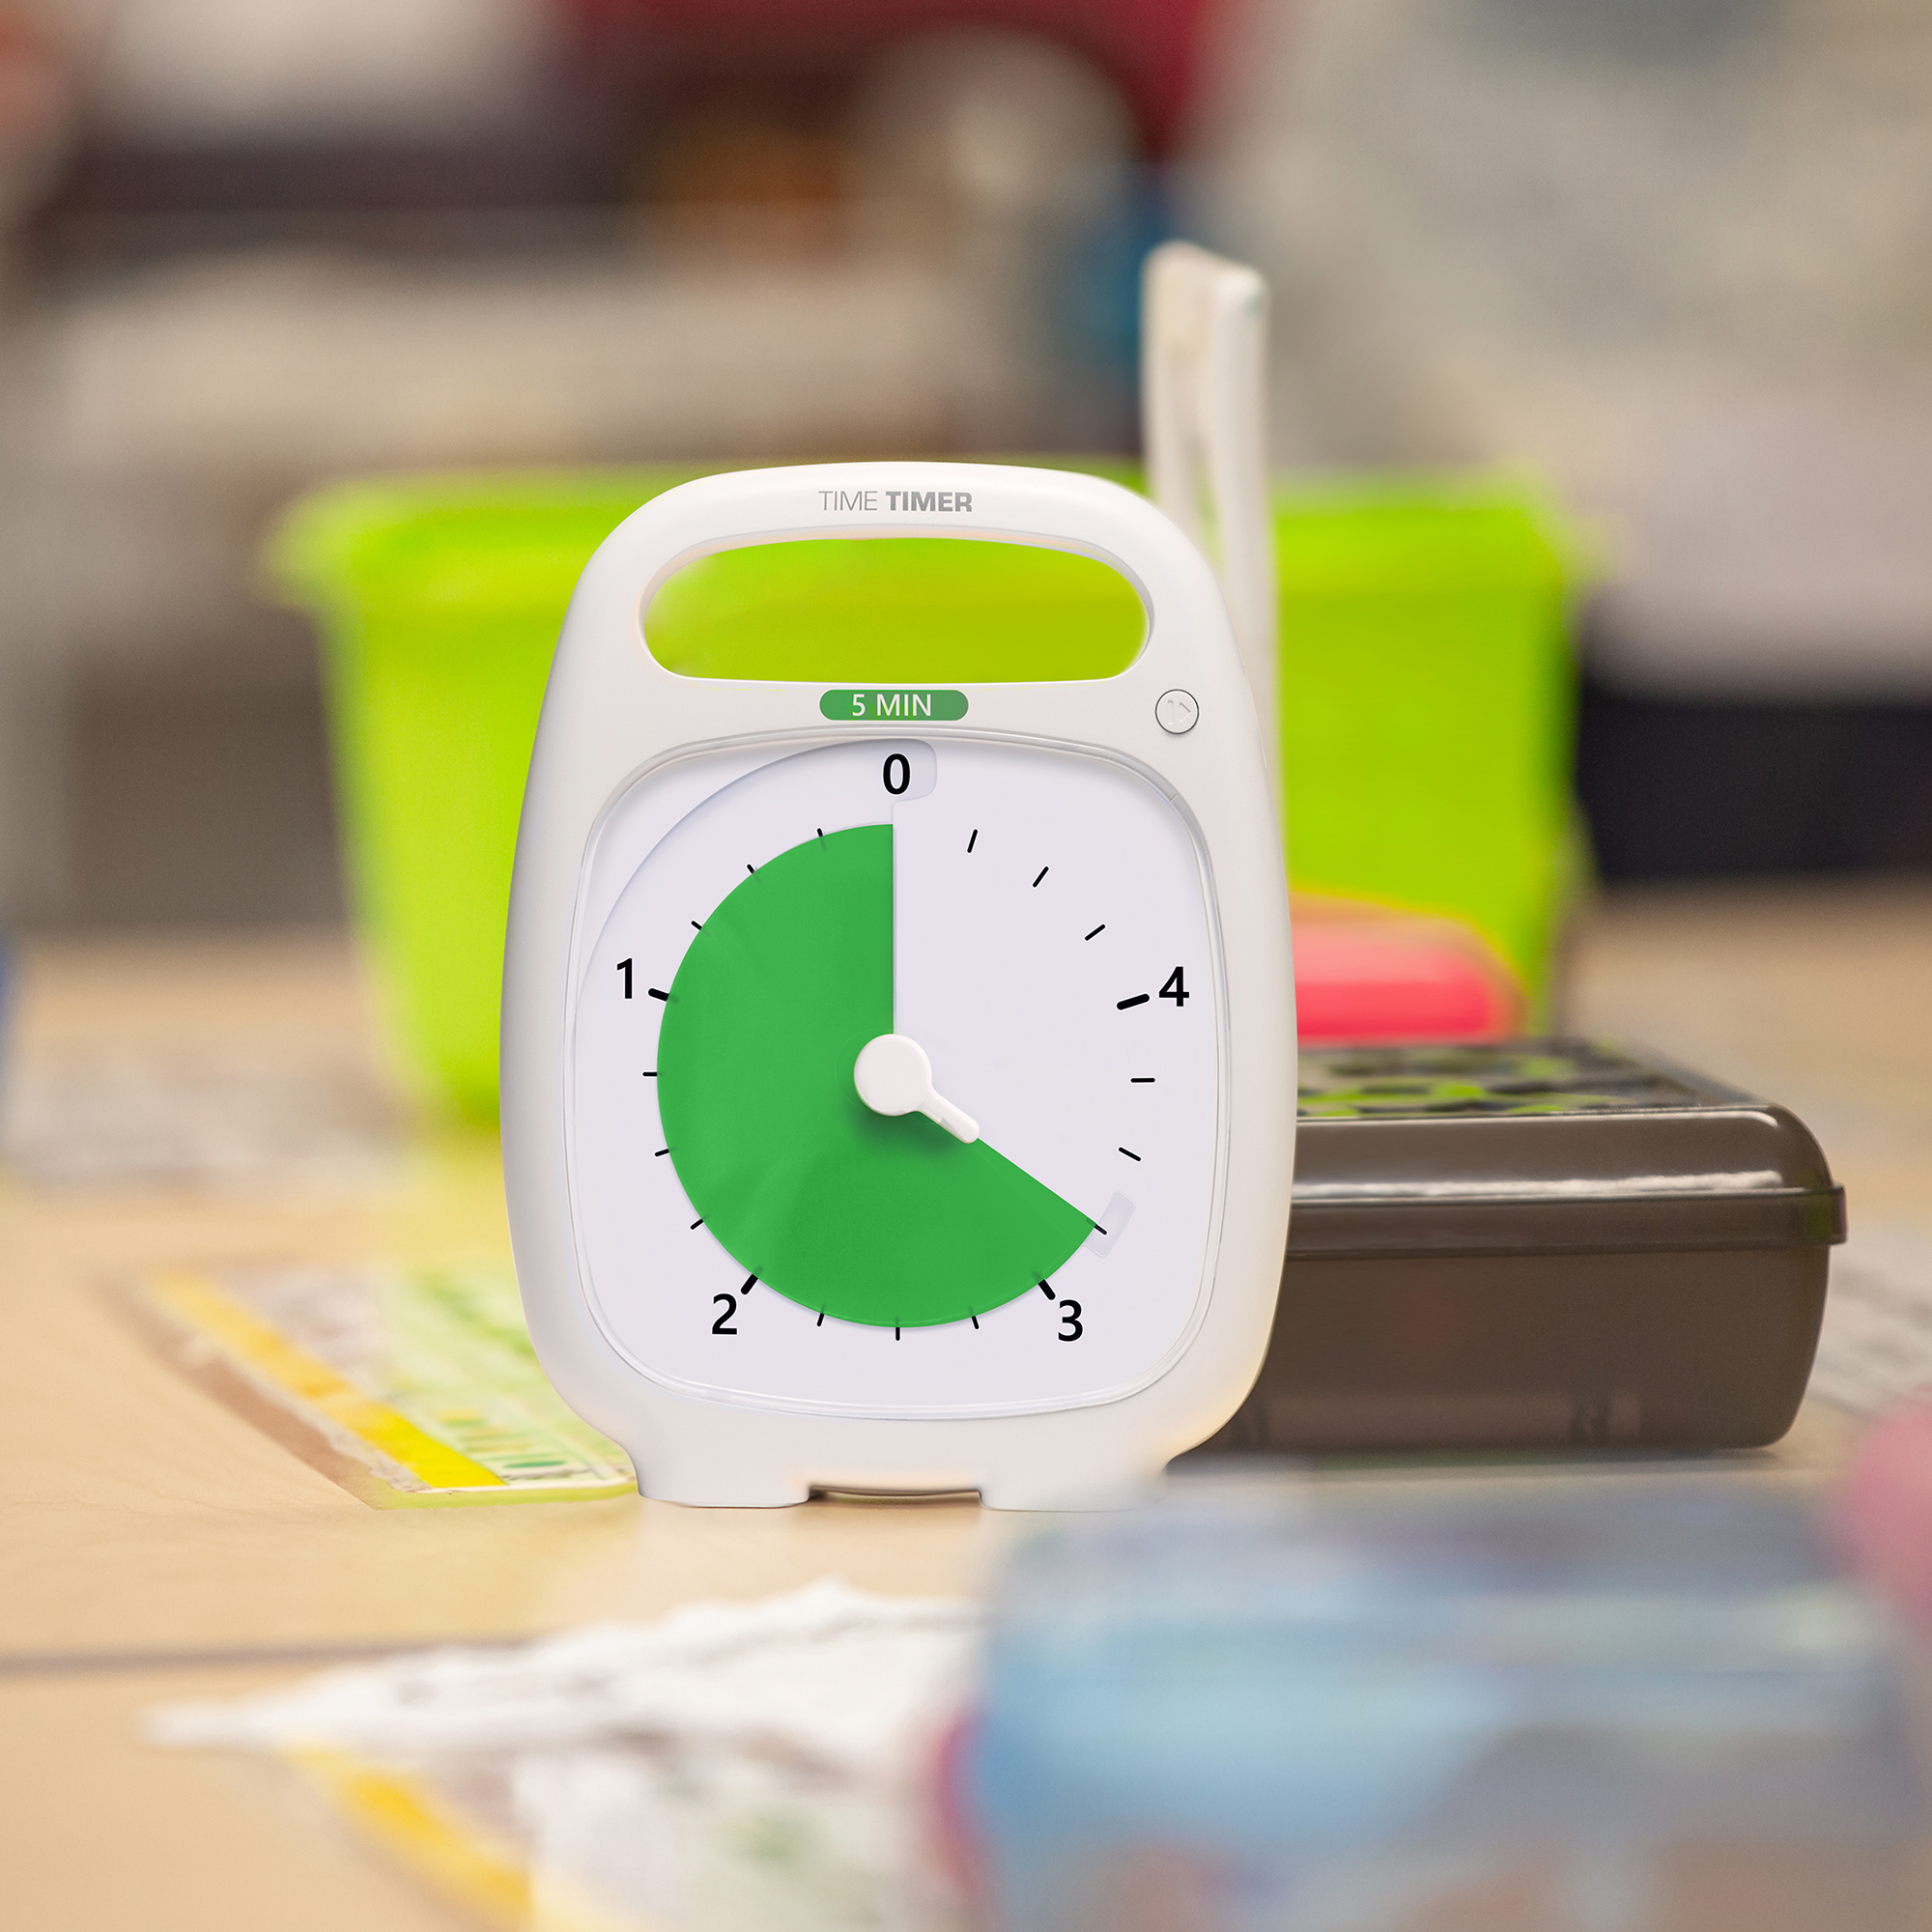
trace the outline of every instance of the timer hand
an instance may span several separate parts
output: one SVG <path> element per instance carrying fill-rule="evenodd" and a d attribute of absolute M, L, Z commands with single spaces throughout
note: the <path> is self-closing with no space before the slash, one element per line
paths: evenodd
<path fill-rule="evenodd" d="M 855 1062 L 854 1080 L 859 1094 L 868 1107 L 882 1115 L 900 1116 L 913 1111 L 921 1112 L 962 1142 L 970 1144 L 979 1139 L 979 1125 L 968 1114 L 934 1092 L 929 1058 L 917 1041 L 907 1036 L 892 1033 L 876 1037 L 862 1049 Z"/>

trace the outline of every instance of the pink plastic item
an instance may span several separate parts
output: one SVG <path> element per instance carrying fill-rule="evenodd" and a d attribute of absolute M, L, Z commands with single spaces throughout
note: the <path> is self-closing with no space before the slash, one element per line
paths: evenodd
<path fill-rule="evenodd" d="M 1350 911 L 1317 909 L 1297 899 L 1293 941 L 1298 1030 L 1302 1042 L 1378 1043 L 1498 1039 L 1520 1032 L 1525 1018 L 1523 998 L 1500 964 L 1473 935 L 1450 922 L 1378 913 L 1372 908 Z"/>
<path fill-rule="evenodd" d="M 1833 1513 L 1839 1538 L 1857 1568 L 1921 1629 L 1932 1630 L 1932 1406 L 1913 1401 L 1883 1416 L 1862 1440 Z"/>

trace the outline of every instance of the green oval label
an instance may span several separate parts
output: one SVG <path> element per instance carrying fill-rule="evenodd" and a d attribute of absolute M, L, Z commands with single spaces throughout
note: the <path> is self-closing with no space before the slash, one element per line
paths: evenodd
<path fill-rule="evenodd" d="M 825 719 L 846 722 L 953 722 L 965 717 L 969 703 L 964 694 L 956 690 L 884 689 L 829 690 L 821 696 L 819 708 Z"/>

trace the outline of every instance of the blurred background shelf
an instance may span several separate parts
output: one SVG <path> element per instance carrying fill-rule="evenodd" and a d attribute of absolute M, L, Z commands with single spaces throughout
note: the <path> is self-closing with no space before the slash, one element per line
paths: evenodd
<path fill-rule="evenodd" d="M 0 210 L 4 214 L 0 476 L 10 599 L 0 621 L 0 916 L 35 926 L 339 917 L 313 645 L 260 595 L 260 540 L 292 497 L 340 475 L 430 468 L 1134 448 L 1135 270 L 1150 242 L 1186 231 L 1258 263 L 1276 288 L 1273 458 L 1297 478 L 1520 469 L 1597 532 L 1602 580 L 1583 619 L 1579 796 L 1609 878 L 1932 867 L 1932 292 L 1919 244 L 1932 189 L 1932 21 L 1905 0 L 1699 1 L 1457 0 L 1095 7 L 1065 0 L 840 1 L 110 0 L 0 9 Z"/>

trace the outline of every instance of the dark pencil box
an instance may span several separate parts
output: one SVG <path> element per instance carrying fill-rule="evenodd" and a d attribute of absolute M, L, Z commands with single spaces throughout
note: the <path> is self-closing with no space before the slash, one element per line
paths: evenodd
<path fill-rule="evenodd" d="M 1790 1428 L 1810 1372 L 1825 1298 L 1830 1246 L 1845 1238 L 1844 1199 L 1814 1138 L 1792 1113 L 1652 1058 L 1598 1042 L 1549 1038 L 1479 1046 L 1325 1049 L 1303 1052 L 1292 1228 L 1272 1340 L 1254 1392 L 1206 1450 L 1245 1452 L 1586 1447 L 1721 1448 L 1768 1444 Z"/>

